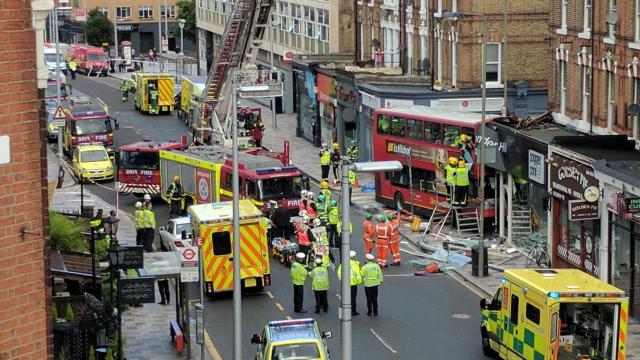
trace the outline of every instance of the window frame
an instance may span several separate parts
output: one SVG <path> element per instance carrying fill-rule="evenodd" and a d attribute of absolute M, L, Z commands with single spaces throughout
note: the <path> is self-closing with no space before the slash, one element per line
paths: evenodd
<path fill-rule="evenodd" d="M 293 4 L 292 2 L 291 7 L 291 16 L 293 28 L 293 33 L 296 34 L 300 35 L 301 33 L 302 19 L 302 5 L 300 4 Z"/>
<path fill-rule="evenodd" d="M 606 89 L 607 99 L 606 103 L 607 109 L 607 129 L 612 130 L 614 125 L 616 124 L 617 116 L 617 101 L 618 97 L 617 90 L 617 77 L 612 71 L 607 71 L 607 78 Z"/>
<path fill-rule="evenodd" d="M 315 9 L 317 23 L 316 27 L 318 28 L 317 32 L 321 35 L 320 36 L 319 40 L 325 42 L 329 42 L 329 34 L 330 18 L 330 14 L 329 10 L 324 9 L 320 8 Z"/>
<path fill-rule="evenodd" d="M 108 18 L 109 14 L 109 9 L 110 8 L 102 6 L 104 7 L 99 7 L 97 8 L 99 13 L 103 14 L 104 16 Z"/>
<path fill-rule="evenodd" d="M 166 17 L 166 10 L 169 9 L 169 15 L 168 19 L 173 19 L 176 17 L 175 6 L 173 5 L 167 5 L 165 8 L 165 5 L 161 5 L 160 8 L 160 15 L 162 19 L 165 19 Z M 214 6 L 215 8 L 215 3 Z"/>
<path fill-rule="evenodd" d="M 486 55 L 484 60 L 485 62 L 485 79 L 489 79 L 487 75 L 489 72 L 486 65 L 497 65 L 497 80 L 486 80 L 487 84 L 494 86 L 502 84 L 501 76 L 502 60 L 502 44 L 498 42 L 485 42 L 486 49 L 485 50 L 485 54 L 489 55 L 489 46 L 496 46 L 498 51 L 497 52 L 497 60 L 490 62 Z"/>
<path fill-rule="evenodd" d="M 568 89 L 567 85 L 568 81 L 567 66 L 567 62 L 561 60 L 558 62 L 559 70 L 559 81 L 558 86 L 559 84 L 560 104 L 560 112 L 563 116 L 566 114 L 567 102 Z"/>
<path fill-rule="evenodd" d="M 288 22 L 290 11 L 290 7 L 288 2 L 284 1 L 279 1 L 278 6 L 279 22 L 280 22 L 279 26 L 280 30 L 288 31 Z"/>
<path fill-rule="evenodd" d="M 305 31 L 304 32 L 304 36 L 314 39 L 316 35 L 315 31 L 316 13 L 316 9 L 312 6 L 303 5 L 303 11 L 304 27 Z"/>
<path fill-rule="evenodd" d="M 131 18 L 131 7 L 127 6 L 123 6 L 119 7 L 116 7 L 116 19 L 119 20 L 125 20 Z M 123 12 L 127 14 L 124 16 L 122 16 Z"/>
<path fill-rule="evenodd" d="M 230 231 L 219 231 L 211 234 L 210 240 L 212 243 L 212 249 L 213 255 L 218 256 L 223 256 L 232 255 L 233 251 L 233 246 Z M 221 249 L 217 246 L 222 241 L 228 241 L 228 246 L 226 245 Z M 219 252 L 216 250 L 222 250 Z"/>
<path fill-rule="evenodd" d="M 591 33 L 591 19 L 593 8 L 593 0 L 583 0 L 583 31 L 586 35 Z"/>
<path fill-rule="evenodd" d="M 153 19 L 154 17 L 154 9 L 152 5 L 140 5 L 138 6 L 139 14 L 139 19 L 146 19 L 144 20 Z M 142 16 L 145 15 L 147 16 Z"/>
<path fill-rule="evenodd" d="M 591 111 L 591 89 L 592 75 L 592 71 L 589 66 L 583 65 L 581 68 L 582 94 L 582 121 L 590 121 Z"/>
<path fill-rule="evenodd" d="M 541 315 L 541 309 L 536 306 L 528 302 L 527 301 L 525 308 L 525 318 L 533 323 L 537 325 L 540 325 Z"/>
<path fill-rule="evenodd" d="M 561 20 L 561 29 L 566 32 L 568 25 L 567 26 L 568 21 L 568 4 L 569 0 L 561 0 L 561 12 L 560 16 Z"/>
<path fill-rule="evenodd" d="M 519 322 L 519 317 L 518 319 L 519 311 L 519 298 L 517 295 L 513 294 L 511 295 L 510 306 L 510 322 L 514 325 L 512 326 L 517 326 Z"/>
<path fill-rule="evenodd" d="M 609 32 L 608 37 L 611 39 L 615 39 L 616 31 L 616 24 L 609 24 Z M 618 13 L 617 8 L 617 0 L 609 0 L 609 13 L 613 12 Z"/>

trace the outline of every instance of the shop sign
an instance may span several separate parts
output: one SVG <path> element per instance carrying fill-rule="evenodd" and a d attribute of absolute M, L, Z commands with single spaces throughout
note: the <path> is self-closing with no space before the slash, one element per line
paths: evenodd
<path fill-rule="evenodd" d="M 136 24 L 118 24 L 117 26 L 117 30 L 119 31 L 128 32 L 138 32 L 139 26 Z"/>
<path fill-rule="evenodd" d="M 387 108 L 391 108 L 401 106 L 410 106 L 414 105 L 414 101 L 412 100 L 391 99 L 385 99 L 384 103 L 384 107 Z"/>
<path fill-rule="evenodd" d="M 366 106 L 374 110 L 380 108 L 381 104 L 380 98 L 377 97 L 363 92 L 360 92 L 361 101 L 363 106 Z"/>
<path fill-rule="evenodd" d="M 540 184 L 545 184 L 545 174 L 544 167 L 545 169 L 544 155 L 535 151 L 530 149 L 528 152 L 528 178 Z"/>
<path fill-rule="evenodd" d="M 337 89 L 337 98 L 343 102 L 349 103 L 355 105 L 357 100 L 353 90 L 350 90 L 346 89 L 343 85 L 339 85 Z"/>
<path fill-rule="evenodd" d="M 387 140 L 386 145 L 387 153 L 398 156 L 406 156 L 411 155 L 413 160 L 417 160 L 424 161 L 430 163 L 436 163 L 436 149 L 420 146 L 408 144 L 404 144 L 393 141 Z"/>
<path fill-rule="evenodd" d="M 599 207 L 598 203 L 590 203 L 584 200 L 568 200 L 569 211 L 568 212 L 570 221 L 576 221 L 598 219 L 599 217 Z"/>
<path fill-rule="evenodd" d="M 564 195 L 574 199 L 582 199 L 586 189 L 592 186 L 599 187 L 599 182 L 594 176 L 593 170 L 591 168 L 579 163 L 557 155 L 553 159 L 551 169 L 551 185 L 554 195 L 564 199 Z"/>
<path fill-rule="evenodd" d="M 456 98 L 452 99 L 444 99 L 432 100 L 429 106 L 432 108 L 450 111 L 476 112 L 480 112 L 482 108 L 482 98 Z M 493 112 L 500 112 L 504 102 L 503 98 L 487 98 L 485 102 L 486 111 Z"/>
<path fill-rule="evenodd" d="M 625 212 L 628 213 L 640 213 L 640 198 L 636 197 L 637 198 L 626 198 L 625 201 Z"/>
<path fill-rule="evenodd" d="M 333 105 L 336 100 L 336 80 L 332 78 L 322 74 L 318 74 L 317 79 L 317 87 L 318 101 L 327 104 Z"/>

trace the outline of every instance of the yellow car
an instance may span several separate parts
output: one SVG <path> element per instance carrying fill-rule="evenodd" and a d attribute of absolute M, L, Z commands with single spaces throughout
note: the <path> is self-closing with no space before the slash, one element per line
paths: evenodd
<path fill-rule="evenodd" d="M 324 339 L 332 337 L 331 331 L 326 331 L 320 332 L 317 324 L 314 319 L 309 318 L 307 319 L 300 319 L 276 321 L 271 321 L 265 327 L 260 338 L 256 333 L 251 340 L 252 344 L 257 346 L 256 360 L 270 360 L 274 359 L 283 360 L 326 360 L 331 358 Z"/>
<path fill-rule="evenodd" d="M 114 169 L 110 158 L 104 146 L 100 143 L 91 143 L 89 144 L 79 144 L 75 149 L 73 155 L 73 168 L 78 178 L 82 180 L 110 180 L 114 178 Z"/>

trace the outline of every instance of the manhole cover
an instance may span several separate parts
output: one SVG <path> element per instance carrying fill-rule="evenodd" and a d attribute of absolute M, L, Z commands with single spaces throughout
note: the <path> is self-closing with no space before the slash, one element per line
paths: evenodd
<path fill-rule="evenodd" d="M 452 318 L 459 319 L 469 319 L 471 316 L 469 314 L 457 313 L 459 314 L 454 314 L 453 313 Z"/>

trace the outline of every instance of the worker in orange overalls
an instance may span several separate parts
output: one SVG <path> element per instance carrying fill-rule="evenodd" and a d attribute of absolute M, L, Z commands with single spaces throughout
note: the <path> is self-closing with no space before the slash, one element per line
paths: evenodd
<path fill-rule="evenodd" d="M 364 248 L 364 253 L 369 255 L 373 251 L 375 244 L 375 240 L 376 232 L 375 227 L 372 220 L 373 216 L 371 213 L 367 212 L 365 215 L 365 219 L 363 223 Z"/>
<path fill-rule="evenodd" d="M 377 250 L 377 262 L 379 266 L 383 267 L 387 267 L 387 261 L 389 241 L 391 232 L 391 225 L 386 222 L 386 215 L 381 215 L 378 217 L 378 221 L 375 227 L 376 240 Z"/>
<path fill-rule="evenodd" d="M 391 227 L 391 232 L 389 238 L 389 249 L 391 253 L 392 257 L 392 266 L 399 266 L 401 261 L 400 248 L 399 225 L 399 216 L 394 216 L 390 214 L 386 217 Z"/>

